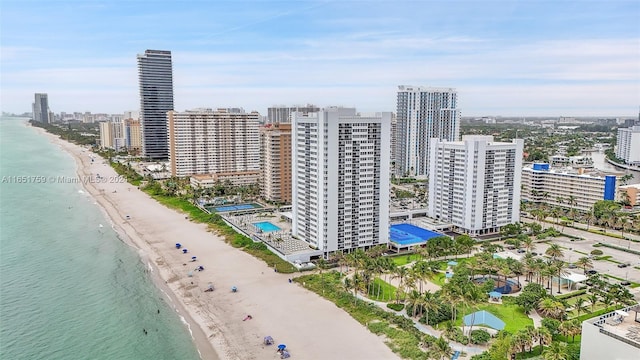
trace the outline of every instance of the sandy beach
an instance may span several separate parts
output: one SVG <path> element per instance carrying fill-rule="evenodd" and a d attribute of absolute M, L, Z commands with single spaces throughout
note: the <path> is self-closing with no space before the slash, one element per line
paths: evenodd
<path fill-rule="evenodd" d="M 296 284 L 287 282 L 290 275 L 276 273 L 262 261 L 224 243 L 222 239 L 208 231 L 205 225 L 191 222 L 182 214 L 163 206 L 131 184 L 119 180 L 114 170 L 99 156 L 79 146 L 64 141 L 53 135 L 36 128 L 76 159 L 78 176 L 82 179 L 92 179 L 83 185 L 110 218 L 113 226 L 123 240 L 137 249 L 142 259 L 147 262 L 158 286 L 165 292 L 179 314 L 186 320 L 202 359 L 280 359 L 274 346 L 264 346 L 262 342 L 265 335 L 271 335 L 277 344 L 284 343 L 290 351 L 292 359 L 398 359 L 384 343 L 384 339 L 373 334 L 337 306 Z M 187 255 L 174 247 L 177 241 L 190 251 Z M 215 292 L 204 292 L 210 282 L 215 286 Z M 202 272 L 192 270 L 200 264 L 206 269 Z M 191 256 L 197 256 L 197 262 L 190 262 Z M 237 286 L 238 292 L 231 292 L 231 286 Z M 253 319 L 242 321 L 249 313 Z M 96 182 L 97 173 L 102 177 L 102 181 Z M 193 271 L 193 277 L 186 275 Z"/>

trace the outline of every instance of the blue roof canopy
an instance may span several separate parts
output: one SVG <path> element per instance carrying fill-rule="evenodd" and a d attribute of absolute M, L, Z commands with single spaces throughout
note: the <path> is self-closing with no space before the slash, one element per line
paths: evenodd
<path fill-rule="evenodd" d="M 485 325 L 494 329 L 499 330 L 503 330 L 505 326 L 505 323 L 494 315 L 484 310 L 464 316 L 464 322 L 465 326 Z"/>

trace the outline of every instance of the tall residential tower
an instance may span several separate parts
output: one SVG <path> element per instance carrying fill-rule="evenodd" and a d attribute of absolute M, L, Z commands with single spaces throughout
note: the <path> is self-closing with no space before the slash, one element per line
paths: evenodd
<path fill-rule="evenodd" d="M 261 170 L 260 183 L 262 195 L 266 200 L 284 204 L 291 204 L 291 170 L 292 166 L 291 159 L 291 124 L 273 123 L 275 124 L 267 124 L 260 128 L 260 142 Z"/>
<path fill-rule="evenodd" d="M 457 91 L 452 88 L 441 88 L 406 86 L 399 86 L 397 96 L 397 113 L 395 163 L 395 171 L 397 176 L 413 176 L 424 179 L 428 176 L 429 166 L 429 143 L 431 138 L 449 141 L 455 141 L 459 140 L 460 124 L 460 114 L 457 108 Z"/>
<path fill-rule="evenodd" d="M 247 113 L 240 109 L 195 109 L 190 111 L 180 112 L 169 111 L 167 122 L 169 138 L 169 158 L 172 175 L 181 177 L 199 174 L 223 174 L 252 172 L 253 179 L 257 182 L 260 168 L 259 125 L 259 119 L 260 115 L 256 112 Z"/>
<path fill-rule="evenodd" d="M 32 112 L 33 120 L 42 123 L 50 123 L 49 109 L 48 100 L 48 95 L 45 93 L 35 93 L 35 97 L 33 105 L 33 114 Z"/>
<path fill-rule="evenodd" d="M 142 139 L 143 155 L 155 159 L 166 159 L 168 155 L 167 124 L 167 112 L 174 109 L 173 96 L 172 61 L 170 51 L 156 50 L 146 50 L 145 53 L 137 55 L 140 99 L 140 118 L 142 130 Z"/>
<path fill-rule="evenodd" d="M 628 128 L 618 128 L 616 151 L 616 157 L 617 157 L 623 160 L 628 164 L 633 165 L 640 166 L 640 125 L 639 125 Z"/>
<path fill-rule="evenodd" d="M 355 109 L 331 107 L 305 115 L 295 112 L 292 117 L 292 207 L 293 211 L 292 234 L 327 254 L 333 251 L 348 251 L 358 248 L 367 248 L 389 242 L 389 182 L 391 113 L 382 113 L 378 116 L 364 117 L 357 114 Z"/>
<path fill-rule="evenodd" d="M 430 144 L 430 156 L 428 216 L 450 223 L 473 236 L 498 232 L 502 226 L 520 221 L 521 175 L 524 140 L 515 138 L 512 143 L 494 142 L 492 136 L 463 136 L 462 141 L 449 142 L 433 138 Z"/>

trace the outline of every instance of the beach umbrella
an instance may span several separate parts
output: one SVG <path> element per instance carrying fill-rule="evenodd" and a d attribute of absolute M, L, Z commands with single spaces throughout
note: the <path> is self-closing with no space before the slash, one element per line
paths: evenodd
<path fill-rule="evenodd" d="M 176 243 L 175 245 L 177 249 L 179 249 L 183 246 L 179 243 Z"/>
<path fill-rule="evenodd" d="M 279 344 L 278 347 L 279 350 L 284 350 L 286 347 L 286 345 L 284 344 Z"/>
<path fill-rule="evenodd" d="M 192 261 L 195 261 L 196 260 L 196 256 L 192 256 L 191 260 L 192 258 Z"/>
<path fill-rule="evenodd" d="M 182 250 L 184 254 L 185 252 L 185 255 L 188 251 L 188 248 L 187 250 L 186 248 Z"/>

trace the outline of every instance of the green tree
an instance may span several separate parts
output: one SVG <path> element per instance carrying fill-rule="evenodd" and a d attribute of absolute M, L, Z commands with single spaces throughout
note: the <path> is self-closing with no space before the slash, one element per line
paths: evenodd
<path fill-rule="evenodd" d="M 445 359 L 450 358 L 453 352 L 447 340 L 441 336 L 436 340 L 431 348 L 431 352 L 432 356 L 438 359 Z"/>
<path fill-rule="evenodd" d="M 566 343 L 555 341 L 557 342 L 552 342 L 548 348 L 544 350 L 543 355 L 543 360 L 568 360 L 569 356 Z"/>
<path fill-rule="evenodd" d="M 593 268 L 593 264 L 591 259 L 588 257 L 581 257 L 576 261 L 575 265 L 581 268 L 583 268 L 583 272 L 586 273 L 587 269 L 589 269 Z"/>

